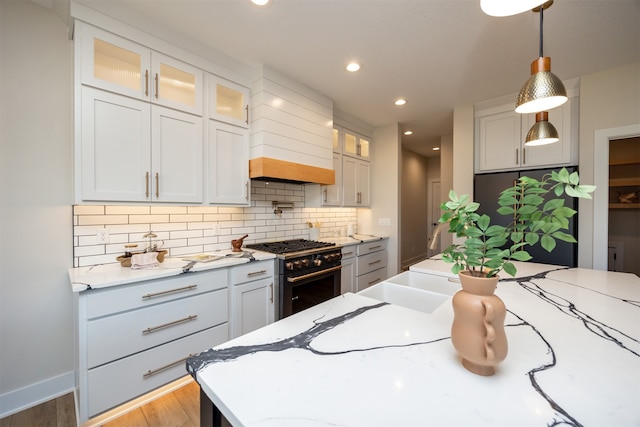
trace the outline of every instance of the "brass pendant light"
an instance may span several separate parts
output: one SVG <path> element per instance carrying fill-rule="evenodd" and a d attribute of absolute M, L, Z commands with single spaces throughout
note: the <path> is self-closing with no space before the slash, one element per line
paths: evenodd
<path fill-rule="evenodd" d="M 550 144 L 559 141 L 559 135 L 556 129 L 548 120 L 548 112 L 544 111 L 536 114 L 536 122 L 527 133 L 525 141 L 525 146 L 536 146 Z"/>
<path fill-rule="evenodd" d="M 553 4 L 553 0 L 550 0 L 532 11 L 540 13 L 540 33 L 539 58 L 531 63 L 531 75 L 520 91 L 517 98 L 515 111 L 522 114 L 531 113 L 536 113 L 549 110 L 558 107 L 567 101 L 567 95 L 566 90 L 561 80 L 551 72 L 551 58 L 543 56 L 543 11 L 548 8 Z"/>

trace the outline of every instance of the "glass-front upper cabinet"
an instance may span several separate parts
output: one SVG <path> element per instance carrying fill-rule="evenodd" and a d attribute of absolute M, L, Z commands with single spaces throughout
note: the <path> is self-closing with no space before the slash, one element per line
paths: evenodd
<path fill-rule="evenodd" d="M 340 140 L 340 133 L 338 129 L 334 128 L 332 130 L 332 142 L 333 152 L 336 153 L 341 153 L 342 151 Z"/>
<path fill-rule="evenodd" d="M 82 84 L 141 99 L 193 114 L 202 115 L 203 72 L 197 68 L 151 50 L 131 41 L 83 23 L 78 23 L 76 37 L 81 37 L 80 62 L 81 66 Z"/>
<path fill-rule="evenodd" d="M 344 130 L 343 137 L 343 154 L 344 154 L 364 159 L 365 160 L 370 160 L 370 150 L 369 141 L 361 136 L 353 132 L 348 130 Z"/>
<path fill-rule="evenodd" d="M 249 124 L 249 89 L 240 85 L 210 74 L 209 101 L 209 118 L 242 127 L 247 128 Z"/>

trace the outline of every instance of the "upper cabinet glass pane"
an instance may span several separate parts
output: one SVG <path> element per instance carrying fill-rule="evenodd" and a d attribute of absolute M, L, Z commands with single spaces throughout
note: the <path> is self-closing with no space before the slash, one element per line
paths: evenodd
<path fill-rule="evenodd" d="M 141 58 L 140 54 L 130 51 L 97 38 L 94 38 L 94 77 L 103 80 L 135 90 L 140 90 L 141 82 Z"/>
<path fill-rule="evenodd" d="M 346 153 L 353 154 L 357 154 L 357 139 L 356 135 L 348 133 L 344 133 L 344 150 Z"/>
<path fill-rule="evenodd" d="M 364 139 L 360 138 L 359 142 L 360 144 L 360 150 L 359 155 L 366 158 L 369 158 L 369 141 Z"/>
<path fill-rule="evenodd" d="M 160 69 L 157 96 L 162 99 L 174 101 L 185 105 L 196 106 L 196 79 L 195 75 L 173 67 L 164 63 L 160 63 Z"/>
<path fill-rule="evenodd" d="M 340 151 L 339 142 L 339 133 L 338 129 L 332 129 L 332 133 L 333 149 L 334 152 L 338 152 Z"/>
<path fill-rule="evenodd" d="M 220 115 L 239 120 L 244 120 L 244 111 L 245 105 L 244 94 L 241 92 L 220 84 L 216 84 L 216 113 Z"/>

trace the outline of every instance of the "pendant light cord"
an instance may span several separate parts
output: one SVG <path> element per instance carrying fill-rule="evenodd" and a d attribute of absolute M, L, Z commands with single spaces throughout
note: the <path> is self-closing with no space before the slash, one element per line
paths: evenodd
<path fill-rule="evenodd" d="M 539 12 L 540 14 L 540 23 L 539 52 L 539 57 L 543 58 L 543 17 L 544 5 L 542 5 Z"/>

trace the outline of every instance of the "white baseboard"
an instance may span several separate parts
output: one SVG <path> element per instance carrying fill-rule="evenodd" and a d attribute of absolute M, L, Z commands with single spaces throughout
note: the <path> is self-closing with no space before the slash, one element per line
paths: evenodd
<path fill-rule="evenodd" d="M 0 419 L 45 402 L 51 400 L 75 390 L 75 373 L 71 371 L 55 377 L 0 395 Z"/>

